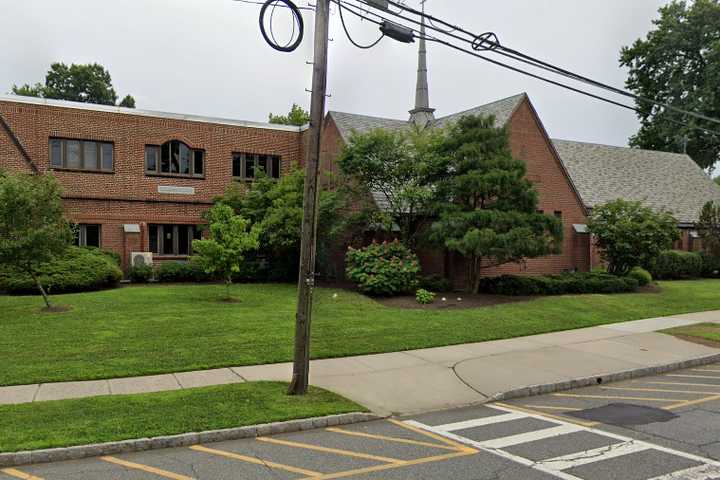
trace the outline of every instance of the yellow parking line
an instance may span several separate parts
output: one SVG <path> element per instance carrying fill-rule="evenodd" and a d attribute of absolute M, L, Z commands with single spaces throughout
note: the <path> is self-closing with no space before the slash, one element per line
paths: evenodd
<path fill-rule="evenodd" d="M 253 457 L 238 454 L 231 452 L 209 448 L 200 445 L 188 447 L 193 450 L 213 455 L 222 456 L 228 458 L 258 465 L 267 466 L 267 467 L 296 473 L 310 477 L 317 477 L 323 475 L 322 473 L 300 468 L 268 461 L 266 461 Z"/>
<path fill-rule="evenodd" d="M 432 443 L 400 438 L 354 431 L 340 429 L 340 428 L 331 427 L 326 429 L 327 431 L 342 434 L 386 441 L 421 446 L 457 451 L 457 449 L 450 446 Z"/>
<path fill-rule="evenodd" d="M 664 407 L 663 408 L 667 410 L 670 410 L 703 403 L 716 400 L 720 400 L 720 395 L 712 395 L 714 396 L 705 397 L 700 399 L 681 402 Z"/>
<path fill-rule="evenodd" d="M 580 408 L 575 408 L 554 406 L 534 405 L 524 405 L 525 408 L 534 409 L 547 409 L 551 410 L 568 411 L 576 411 L 583 410 Z"/>
<path fill-rule="evenodd" d="M 651 397 L 634 397 L 622 396 L 600 395 L 569 394 L 559 393 L 554 393 L 553 396 L 575 398 L 609 399 L 618 400 L 650 401 L 655 402 L 673 402 L 682 401 L 682 399 L 653 398 Z"/>
<path fill-rule="evenodd" d="M 600 422 L 585 421 L 573 418 L 574 417 L 563 417 L 542 411 L 532 410 L 534 409 L 520 407 L 516 405 L 504 404 L 505 403 L 496 402 L 496 405 L 522 412 L 560 420 L 566 422 L 574 423 L 583 426 L 588 427 L 592 427 L 596 426 L 600 424 Z"/>
<path fill-rule="evenodd" d="M 111 456 L 100 457 L 101 460 L 128 468 L 139 470 L 174 480 L 194 480 L 190 477 L 189 477 L 142 464 L 127 461 Z"/>
<path fill-rule="evenodd" d="M 459 451 L 463 452 L 476 452 L 476 450 L 444 437 L 428 431 L 409 425 L 408 425 L 401 421 L 393 419 L 388 419 L 388 423 L 389 422 L 406 429 L 425 436 L 444 443 L 448 445 L 453 447 Z"/>
<path fill-rule="evenodd" d="M 715 387 L 720 388 L 720 384 L 693 383 L 685 382 L 673 382 L 651 381 L 646 381 L 642 383 L 657 385 L 677 385 L 684 386 L 707 387 Z"/>
<path fill-rule="evenodd" d="M 704 375 L 681 374 L 666 374 L 665 377 L 672 377 L 693 378 L 712 379 L 716 379 L 720 380 L 720 376 Z"/>
<path fill-rule="evenodd" d="M 720 369 L 712 369 L 704 368 L 702 369 L 692 369 L 691 371 L 702 372 L 706 372 L 719 373 L 720 375 Z"/>
<path fill-rule="evenodd" d="M 417 465 L 436 462 L 464 456 L 474 455 L 478 451 L 469 449 L 466 451 L 462 451 L 436 456 L 422 458 L 413 460 L 403 461 L 397 463 L 380 465 L 363 468 L 328 474 L 312 477 L 308 477 L 301 480 L 330 480 L 350 477 L 358 475 Z"/>
<path fill-rule="evenodd" d="M 14 477 L 25 480 L 44 480 L 43 478 L 36 476 L 31 475 L 16 469 L 12 468 L 8 468 L 0 470 L 1 472 Z"/>
<path fill-rule="evenodd" d="M 646 388 L 641 388 L 619 387 L 602 387 L 603 390 L 628 390 L 632 391 L 655 392 L 675 393 L 686 394 L 713 395 L 718 394 L 718 392 L 687 390 L 666 389 Z"/>
<path fill-rule="evenodd" d="M 364 453 L 325 447 L 315 445 L 289 441 L 268 437 L 259 437 L 255 440 L 263 442 L 298 448 L 301 448 L 339 455 L 389 463 L 399 463 L 403 460 L 392 458 L 373 455 Z"/>

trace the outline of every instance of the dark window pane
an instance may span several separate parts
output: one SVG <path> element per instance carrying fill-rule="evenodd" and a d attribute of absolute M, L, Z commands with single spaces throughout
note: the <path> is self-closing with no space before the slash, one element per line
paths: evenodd
<path fill-rule="evenodd" d="M 51 165 L 54 167 L 62 167 L 62 141 L 58 139 L 50 139 L 50 147 Z"/>
<path fill-rule="evenodd" d="M 166 143 L 162 145 L 161 154 L 161 173 L 170 173 L 170 143 Z"/>
<path fill-rule="evenodd" d="M 178 173 L 180 166 L 180 143 L 174 140 L 171 144 L 170 170 L 171 173 Z"/>
<path fill-rule="evenodd" d="M 258 171 L 262 171 L 263 172 L 267 175 L 269 176 L 268 167 L 268 160 L 266 155 L 259 155 L 258 158 Z"/>
<path fill-rule="evenodd" d="M 85 231 L 85 246 L 96 247 L 100 247 L 100 225 L 84 225 Z"/>
<path fill-rule="evenodd" d="M 102 169 L 107 171 L 113 170 L 113 145 L 109 143 L 102 143 Z"/>
<path fill-rule="evenodd" d="M 179 173 L 185 175 L 189 175 L 190 171 L 191 151 L 185 144 L 179 143 Z"/>
<path fill-rule="evenodd" d="M 280 156 L 273 156 L 272 159 L 272 166 L 271 168 L 272 178 L 280 178 L 281 170 Z"/>
<path fill-rule="evenodd" d="M 192 227 L 191 227 L 193 231 L 193 239 L 202 239 L 202 227 L 200 226 L 194 226 Z"/>
<path fill-rule="evenodd" d="M 189 228 L 192 226 L 180 225 L 178 228 L 178 255 L 189 255 L 189 249 L 190 235 L 188 235 Z"/>
<path fill-rule="evenodd" d="M 255 176 L 255 156 L 246 154 L 244 160 L 244 173 L 243 177 L 247 179 L 253 179 Z"/>
<path fill-rule="evenodd" d="M 71 225 L 73 236 L 73 244 L 77 246 L 81 246 L 80 240 L 80 236 L 81 226 L 77 224 L 73 224 Z"/>
<path fill-rule="evenodd" d="M 204 164 L 204 152 L 200 150 L 196 150 L 194 153 L 194 169 L 193 173 L 196 175 L 203 175 L 204 167 L 203 162 Z"/>
<path fill-rule="evenodd" d="M 84 141 L 83 144 L 83 164 L 85 169 L 96 170 L 98 167 L 98 159 L 97 142 Z"/>
<path fill-rule="evenodd" d="M 241 165 L 242 159 L 242 155 L 240 154 L 235 154 L 233 155 L 232 164 L 232 176 L 235 177 L 241 177 L 242 173 L 242 169 Z"/>
<path fill-rule="evenodd" d="M 67 140 L 66 143 L 66 154 L 67 158 L 65 168 L 81 169 L 81 142 L 74 140 Z"/>
<path fill-rule="evenodd" d="M 150 251 L 156 254 L 159 254 L 158 243 L 158 225 L 149 225 L 149 245 Z"/>
<path fill-rule="evenodd" d="M 163 225 L 162 228 L 163 233 L 162 246 L 162 253 L 166 255 L 171 255 L 175 254 L 174 243 L 175 236 L 174 235 L 174 225 Z"/>
<path fill-rule="evenodd" d="M 151 172 L 157 172 L 158 154 L 158 147 L 152 146 L 146 146 L 145 153 L 145 157 L 146 171 Z"/>

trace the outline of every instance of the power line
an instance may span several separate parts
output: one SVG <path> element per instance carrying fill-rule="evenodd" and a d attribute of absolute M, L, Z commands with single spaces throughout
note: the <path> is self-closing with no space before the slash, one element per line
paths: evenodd
<path fill-rule="evenodd" d="M 382 34 L 375 41 L 371 43 L 366 45 L 362 45 L 356 42 L 352 37 L 346 25 L 345 20 L 343 14 L 343 9 L 342 2 L 339 0 L 336 3 L 338 7 L 339 14 L 342 26 L 348 40 L 356 47 L 360 49 L 370 49 L 377 45 L 386 35 Z"/>

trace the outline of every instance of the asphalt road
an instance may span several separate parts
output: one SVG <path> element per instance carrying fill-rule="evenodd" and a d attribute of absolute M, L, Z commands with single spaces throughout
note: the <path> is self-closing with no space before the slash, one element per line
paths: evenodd
<path fill-rule="evenodd" d="M 575 479 L 671 480 L 676 479 L 705 480 L 720 479 L 720 365 L 713 365 L 664 375 L 487 405 L 348 426 L 251 439 L 66 462 L 25 466 L 0 471 L 0 480 L 22 479 L 176 479 L 324 479 L 345 478 L 368 479 L 419 479 L 496 480 Z"/>

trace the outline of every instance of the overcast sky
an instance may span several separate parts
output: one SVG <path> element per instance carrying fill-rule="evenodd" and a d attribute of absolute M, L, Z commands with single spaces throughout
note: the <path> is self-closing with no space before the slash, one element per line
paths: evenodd
<path fill-rule="evenodd" d="M 18 1 L 0 0 L 0 93 L 9 92 L 12 84 L 41 82 L 51 62 L 81 63 L 98 62 L 110 70 L 119 98 L 130 92 L 136 99 L 138 108 L 265 121 L 269 112 L 284 113 L 294 101 L 308 108 L 311 73 L 312 14 L 305 14 L 306 36 L 300 49 L 288 55 L 271 50 L 261 38 L 257 20 L 259 7 L 226 0 L 41 0 Z M 627 74 L 617 64 L 620 48 L 647 34 L 664 0 L 505 0 L 498 2 L 471 0 L 428 0 L 426 11 L 478 32 L 493 30 L 502 43 L 603 82 L 622 87 Z M 525 91 L 533 101 L 551 137 L 623 145 L 638 127 L 634 114 L 499 68 L 442 46 L 428 45 L 430 100 L 438 117 Z M 416 45 L 405 45 L 386 39 L 371 50 L 359 50 L 349 44 L 342 31 L 337 13 L 331 17 L 331 34 L 328 109 L 404 119 L 414 100 Z M 377 26 L 348 17 L 348 26 L 357 41 L 368 41 L 377 37 Z M 290 19 L 279 14 L 276 21 L 280 35 Z M 408 0 L 408 5 L 417 6 L 419 0 Z"/>

